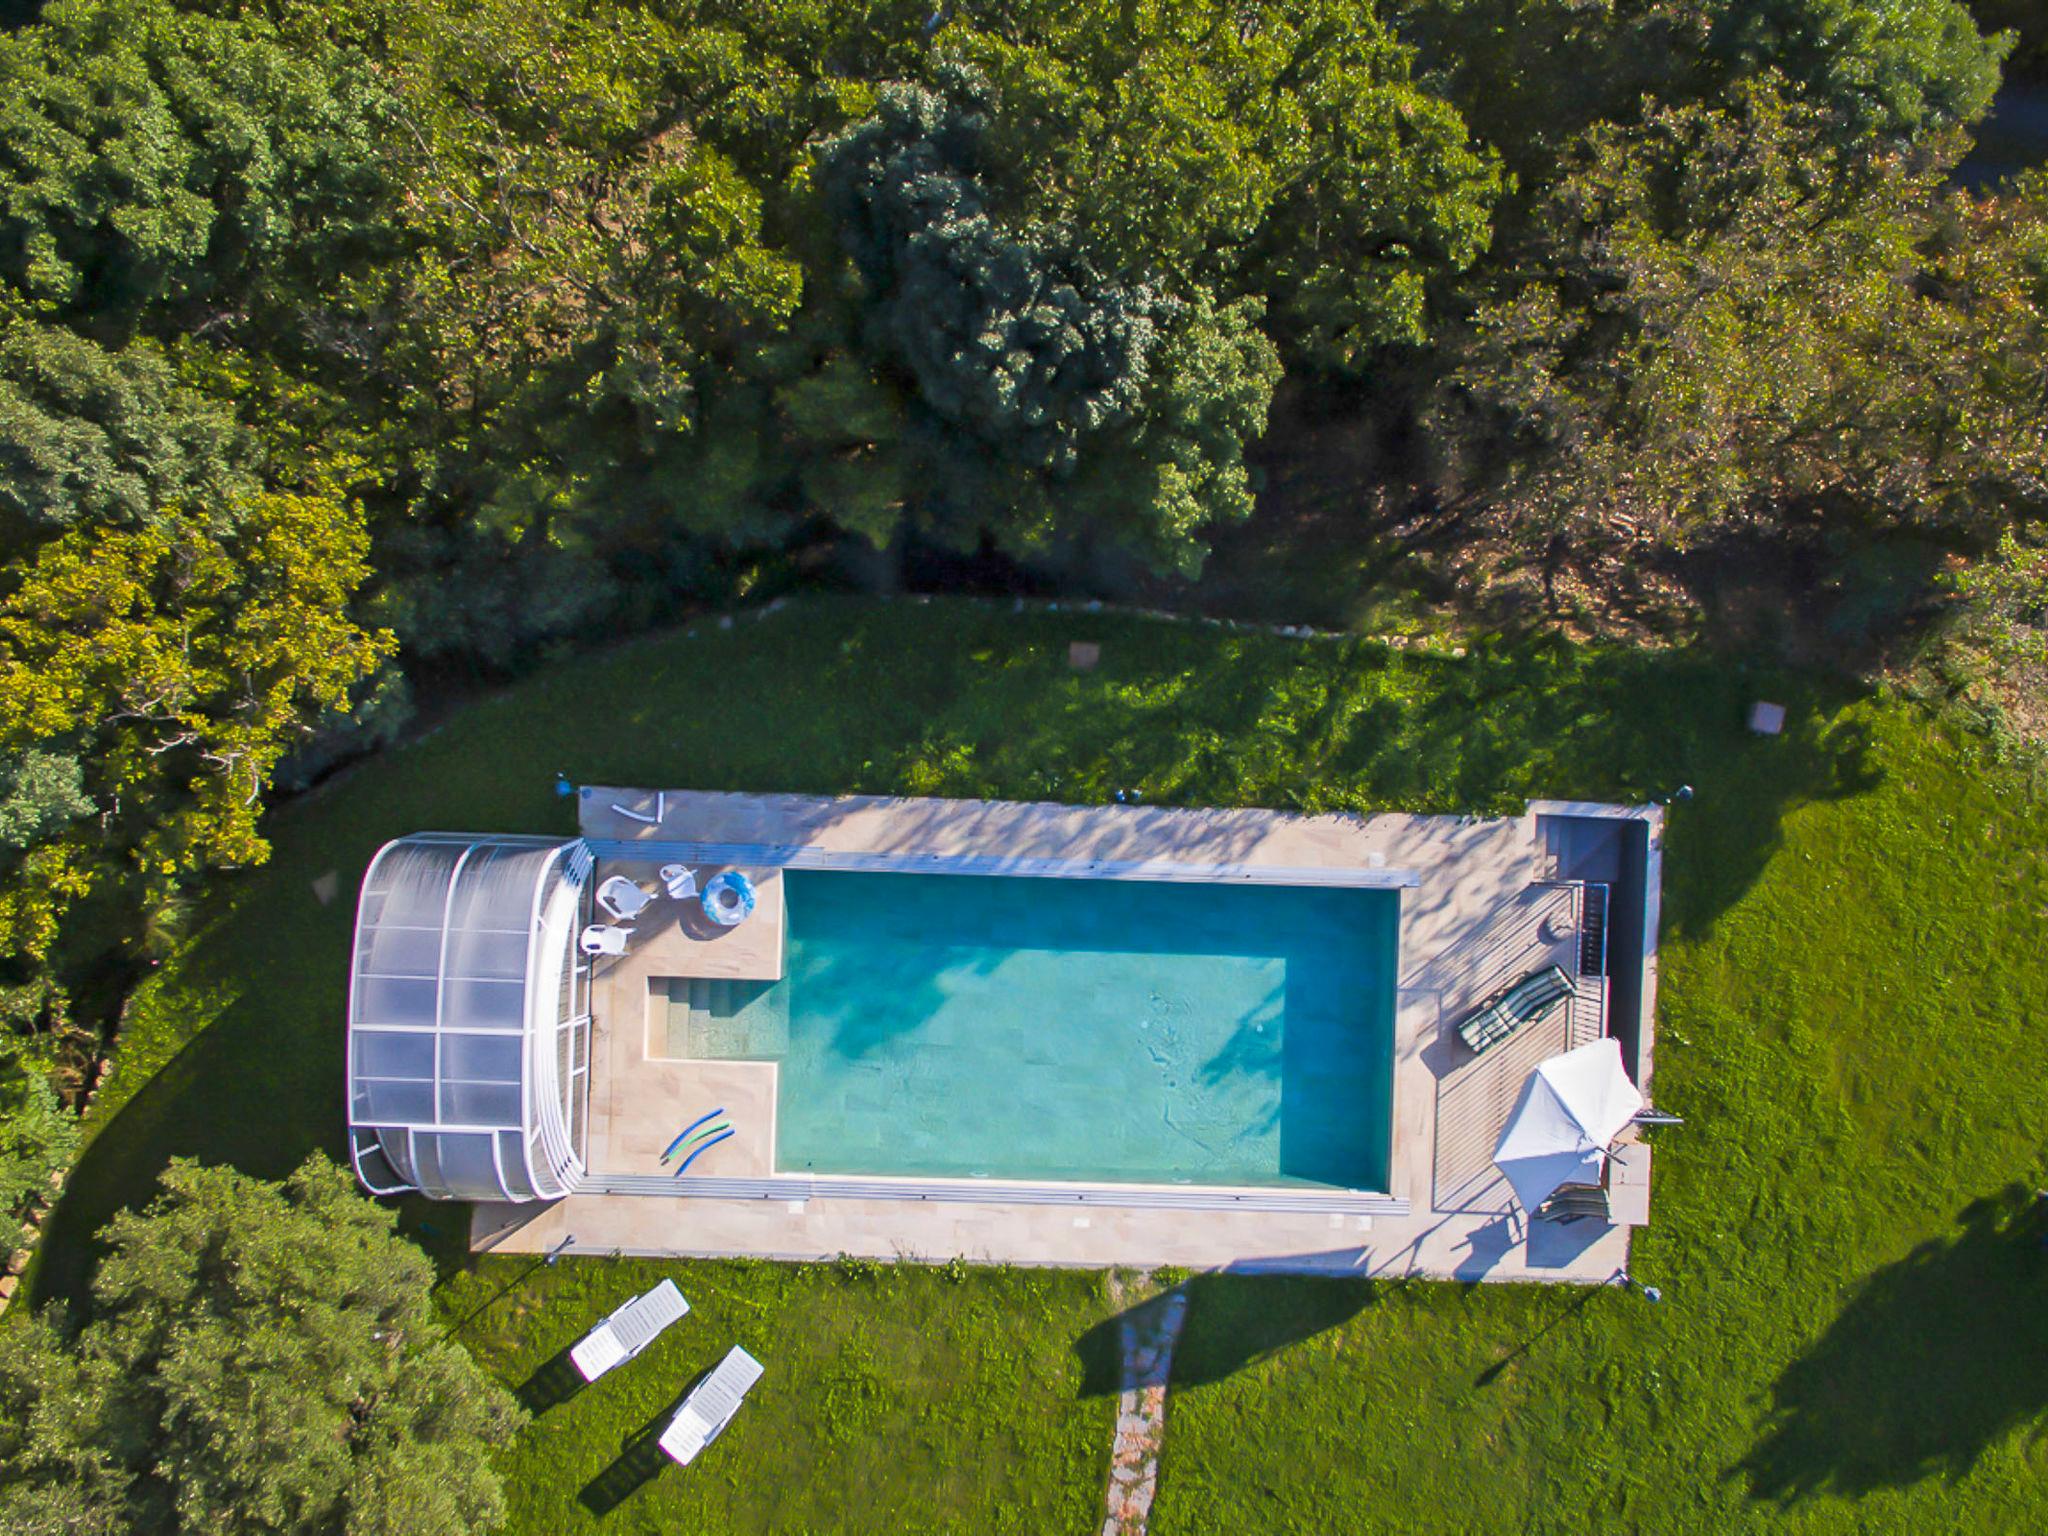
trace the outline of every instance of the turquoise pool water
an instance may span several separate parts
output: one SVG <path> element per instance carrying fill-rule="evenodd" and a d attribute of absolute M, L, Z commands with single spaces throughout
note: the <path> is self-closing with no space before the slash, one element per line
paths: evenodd
<path fill-rule="evenodd" d="M 671 993 L 670 1034 L 675 1054 L 779 1060 L 777 1167 L 782 1172 L 1386 1188 L 1391 1104 L 1391 1042 L 1399 896 L 1389 891 L 1058 879 L 786 871 L 786 979 L 774 984 L 695 983 Z"/>

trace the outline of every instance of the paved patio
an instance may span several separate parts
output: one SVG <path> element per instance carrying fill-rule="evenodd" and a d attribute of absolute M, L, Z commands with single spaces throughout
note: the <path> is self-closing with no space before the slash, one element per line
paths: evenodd
<path fill-rule="evenodd" d="M 1390 1194 L 1408 1206 L 1404 1215 L 1291 1210 L 1175 1210 L 948 1200 L 660 1198 L 643 1194 L 580 1194 L 546 1208 L 479 1207 L 474 1234 L 479 1246 L 538 1252 L 573 1234 L 579 1251 L 821 1258 L 839 1254 L 1077 1265 L 1173 1265 L 1489 1279 L 1605 1280 L 1627 1263 L 1627 1230 L 1593 1221 L 1530 1224 L 1515 1208 L 1489 1157 L 1524 1077 L 1536 1061 L 1600 1033 L 1604 982 L 1581 977 L 1574 1005 L 1476 1060 L 1454 1040 L 1456 1020 L 1504 983 L 1552 961 L 1577 976 L 1579 886 L 1551 883 L 1533 811 L 1514 818 L 1297 816 L 1265 811 L 1069 806 L 860 797 L 760 796 L 590 787 L 581 800 L 584 836 L 609 851 L 599 873 L 624 872 L 651 885 L 658 852 L 633 860 L 632 842 L 776 851 L 748 867 L 763 895 L 754 919 L 724 936 L 702 932 L 685 906 L 657 902 L 631 951 L 596 974 L 588 1163 L 593 1175 L 649 1168 L 692 1104 L 726 1104 L 741 1134 L 709 1151 L 693 1172 L 756 1178 L 773 1170 L 773 1063 L 669 1060 L 668 978 L 779 975 L 782 928 L 778 865 L 804 857 L 916 857 L 1099 865 L 1108 872 L 1203 865 L 1249 880 L 1300 877 L 1306 872 L 1401 887 Z M 1652 846 L 1662 829 L 1652 809 Z"/>

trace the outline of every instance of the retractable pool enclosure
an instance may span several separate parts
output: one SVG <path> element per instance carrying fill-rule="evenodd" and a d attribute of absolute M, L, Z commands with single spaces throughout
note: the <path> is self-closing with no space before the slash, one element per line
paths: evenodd
<path fill-rule="evenodd" d="M 544 838 L 419 834 L 388 843 L 372 860 L 362 884 L 353 949 L 348 1032 L 348 1118 L 352 1159 L 363 1185 L 380 1194 L 413 1191 L 438 1199 L 531 1201 L 567 1195 L 582 1177 L 590 1041 L 589 974 L 575 949 L 591 862 L 579 844 Z"/>

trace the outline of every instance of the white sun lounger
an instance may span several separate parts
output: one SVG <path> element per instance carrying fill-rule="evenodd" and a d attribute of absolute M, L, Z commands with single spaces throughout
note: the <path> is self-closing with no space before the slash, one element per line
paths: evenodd
<path fill-rule="evenodd" d="M 687 1395 L 658 1441 L 662 1451 L 678 1464 L 687 1464 L 730 1423 L 751 1387 L 765 1372 L 761 1364 L 744 1349 L 735 1345 L 713 1371 Z"/>
<path fill-rule="evenodd" d="M 592 1329 L 571 1351 L 571 1361 L 586 1381 L 593 1381 L 620 1364 L 635 1357 L 653 1343 L 667 1327 L 687 1314 L 690 1307 L 672 1280 L 664 1280 L 649 1291 L 628 1301 Z"/>

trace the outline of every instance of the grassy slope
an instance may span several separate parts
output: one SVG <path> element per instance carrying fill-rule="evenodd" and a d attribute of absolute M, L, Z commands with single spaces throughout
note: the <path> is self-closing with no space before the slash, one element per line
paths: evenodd
<path fill-rule="evenodd" d="M 105 1214 L 144 1196 L 167 1155 L 192 1152 L 275 1175 L 315 1147 L 339 1151 L 347 888 L 379 841 L 413 828 L 567 830 L 552 772 L 580 780 L 808 791 L 854 789 L 1102 800 L 1122 786 L 1161 802 L 1494 809 L 1527 794 L 1638 794 L 1695 782 L 1671 832 L 1660 1097 L 1694 1118 L 1661 1141 L 1657 1215 L 1636 1266 L 1669 1297 L 1659 1310 L 1617 1293 L 1199 1279 L 1173 1412 L 1161 1529 L 1204 1530 L 1273 1521 L 1403 1529 L 1719 1528 L 1792 1516 L 1815 1528 L 2011 1528 L 2039 1523 L 2048 1473 L 2019 1424 L 2038 1417 L 2042 1255 L 1990 1197 L 2035 1172 L 2048 1120 L 2036 1035 L 2044 989 L 2040 811 L 1994 789 L 1914 714 L 1685 655 L 1519 648 L 1449 659 L 1079 614 L 1023 615 L 981 606 L 814 602 L 731 631 L 656 638 L 547 671 L 278 817 L 272 865 L 236 883 L 195 940 L 138 998 L 119 1068 L 34 1279 L 39 1296 L 76 1289 Z M 630 1493 L 606 1527 L 1078 1529 L 1093 1516 L 1110 1409 L 1085 1356 L 1105 1335 L 1101 1286 L 1082 1275 L 853 1275 L 828 1267 L 674 1266 L 699 1309 L 662 1358 L 548 1411 L 507 1459 L 521 1531 L 568 1529 L 645 1470 L 633 1438 L 673 1389 L 734 1338 L 760 1346 L 775 1386 L 732 1456 Z M 598 1261 L 458 1263 L 450 1212 L 431 1212 L 449 1318 L 507 1380 L 546 1397 L 549 1357 L 650 1269 Z M 1793 705 L 1793 729 L 1771 742 L 1740 730 L 1743 702 L 1762 693 Z M 1077 676 L 1063 665 L 1068 638 L 1105 641 L 1102 668 Z M 345 897 L 323 909 L 308 882 L 338 869 Z"/>

